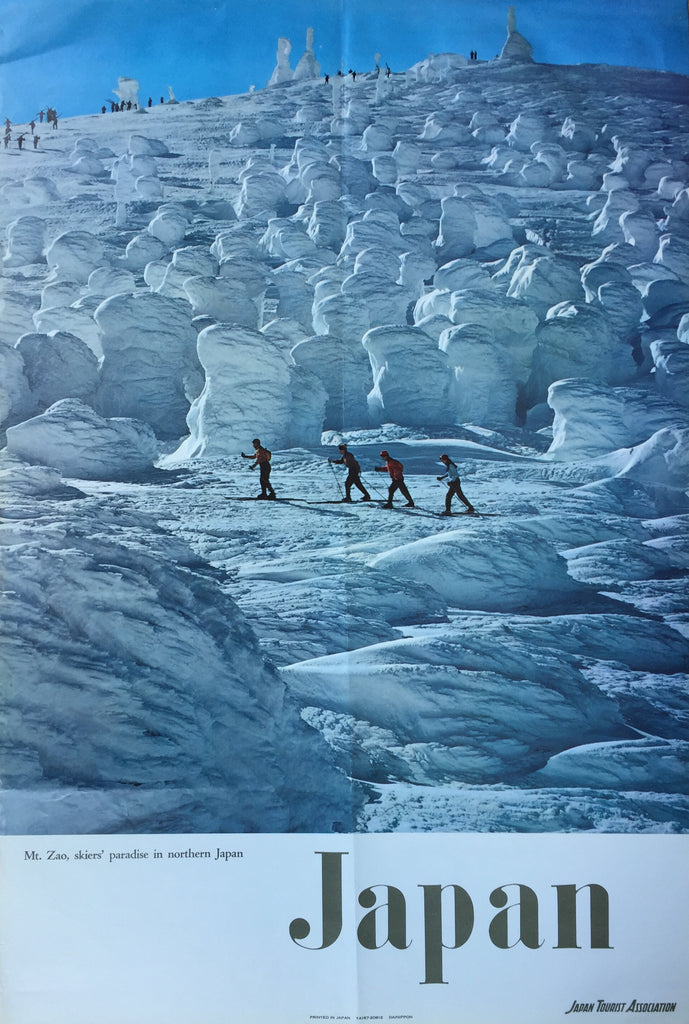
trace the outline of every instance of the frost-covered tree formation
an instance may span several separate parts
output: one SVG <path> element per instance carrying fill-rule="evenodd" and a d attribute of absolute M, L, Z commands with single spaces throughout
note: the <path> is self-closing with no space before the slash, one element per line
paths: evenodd
<path fill-rule="evenodd" d="M 681 76 L 624 68 L 538 65 L 511 9 L 500 57 L 484 63 L 453 53 L 431 54 L 406 71 L 320 75 L 311 30 L 294 71 L 289 40 L 279 40 L 275 70 L 265 90 L 152 107 L 148 112 L 67 119 L 37 153 L 0 153 L 2 260 L 0 311 L 4 601 L 2 747 L 5 829 L 13 832 L 463 829 L 645 831 L 687 830 L 688 695 L 689 283 L 688 82 Z M 343 482 L 326 460 L 344 440 L 356 455 L 368 487 L 382 503 L 388 487 L 373 471 L 383 448 L 402 461 L 415 510 L 338 502 Z M 256 436 L 271 449 L 276 502 L 238 502 L 259 489 L 240 455 Z M 464 492 L 483 516 L 441 520 L 443 452 L 458 464 Z"/>

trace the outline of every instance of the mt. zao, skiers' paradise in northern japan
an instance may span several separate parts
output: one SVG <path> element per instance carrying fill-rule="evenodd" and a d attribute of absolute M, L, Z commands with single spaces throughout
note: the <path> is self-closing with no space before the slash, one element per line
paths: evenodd
<path fill-rule="evenodd" d="M 142 95 L 134 78 L 120 78 L 113 102 L 86 116 L 8 122 L 0 160 L 2 258 L 0 331 L 3 498 L 2 769 L 6 833 L 506 831 L 510 832 L 685 832 L 689 829 L 688 766 L 689 366 L 689 88 L 685 75 L 626 67 L 538 64 L 511 7 L 490 61 L 448 51 L 401 70 L 376 57 L 370 67 L 328 72 L 317 64 L 312 30 L 296 66 L 283 38 L 268 85 L 241 95 L 190 100 Z"/>

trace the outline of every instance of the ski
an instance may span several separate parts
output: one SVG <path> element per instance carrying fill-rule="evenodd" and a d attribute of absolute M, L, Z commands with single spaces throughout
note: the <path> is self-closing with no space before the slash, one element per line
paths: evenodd
<path fill-rule="evenodd" d="M 377 506 L 377 507 L 386 511 L 392 511 L 410 513 L 434 518 L 440 514 L 432 510 L 416 505 L 408 508 L 406 505 L 396 506 L 389 506 L 382 504 Z"/>
<path fill-rule="evenodd" d="M 298 501 L 301 499 L 287 498 L 283 497 L 271 499 L 265 499 L 256 497 L 244 496 L 224 496 L 224 499 L 230 501 L 265 501 L 269 504 L 283 502 L 288 503 L 294 501 Z"/>
<path fill-rule="evenodd" d="M 476 518 L 497 516 L 501 513 L 492 513 L 475 511 L 473 512 L 452 512 L 448 515 L 442 512 L 436 514 L 441 517 L 445 518 L 458 517 L 465 517 Z"/>
<path fill-rule="evenodd" d="M 295 497 L 280 497 L 273 499 L 266 499 L 248 496 L 223 496 L 228 501 L 265 501 L 269 503 L 296 503 L 308 505 L 340 505 L 365 506 L 400 512 L 417 513 L 438 518 L 467 517 L 477 518 L 497 516 L 501 513 L 482 512 L 478 511 L 470 512 L 452 512 L 449 516 L 442 512 L 438 512 L 418 505 L 411 507 L 404 505 L 394 505 L 390 508 L 384 504 L 378 503 L 375 499 L 346 502 L 339 499 L 306 499 Z"/>

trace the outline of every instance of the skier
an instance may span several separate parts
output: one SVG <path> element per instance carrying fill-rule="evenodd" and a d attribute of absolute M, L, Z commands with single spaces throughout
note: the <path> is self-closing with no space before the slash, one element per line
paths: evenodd
<path fill-rule="evenodd" d="M 445 516 L 451 515 L 451 503 L 453 495 L 456 495 L 467 508 L 468 513 L 476 512 L 473 506 L 463 493 L 457 467 L 447 454 L 443 454 L 438 458 L 444 465 L 447 471 L 442 475 L 437 477 L 438 481 L 449 480 L 448 488 L 445 500 L 445 509 L 441 514 Z"/>
<path fill-rule="evenodd" d="M 353 484 L 362 494 L 362 501 L 370 501 L 371 497 L 365 487 L 361 482 L 360 475 L 361 470 L 360 465 L 356 459 L 347 449 L 347 445 L 343 443 L 337 447 L 341 454 L 339 459 L 328 459 L 329 464 L 344 464 L 348 471 L 348 475 L 345 481 L 345 497 L 341 500 L 344 502 L 351 502 L 351 488 Z"/>
<path fill-rule="evenodd" d="M 255 451 L 254 455 L 247 455 L 241 451 L 241 457 L 255 460 L 249 468 L 252 470 L 259 466 L 260 474 L 261 494 L 257 496 L 260 499 L 275 499 L 276 495 L 269 479 L 271 471 L 270 461 L 271 459 L 271 452 L 262 446 L 259 438 L 254 438 L 252 441 Z"/>
<path fill-rule="evenodd" d="M 391 455 L 384 449 L 379 455 L 385 460 L 386 465 L 382 467 L 378 466 L 374 467 L 375 471 L 380 472 L 388 472 L 391 478 L 391 483 L 389 487 L 388 502 L 381 507 L 388 508 L 393 508 L 392 499 L 395 492 L 399 489 L 404 497 L 408 498 L 406 507 L 415 507 L 414 502 L 404 482 L 403 469 L 403 464 L 397 460 L 393 459 Z"/>
<path fill-rule="evenodd" d="M 23 133 L 18 136 L 17 137 L 18 148 L 21 150 L 22 148 L 25 136 L 25 133 Z"/>
<path fill-rule="evenodd" d="M 38 145 L 39 140 L 40 142 L 40 138 L 38 135 L 34 135 L 33 138 L 33 144 L 34 150 L 36 150 Z"/>

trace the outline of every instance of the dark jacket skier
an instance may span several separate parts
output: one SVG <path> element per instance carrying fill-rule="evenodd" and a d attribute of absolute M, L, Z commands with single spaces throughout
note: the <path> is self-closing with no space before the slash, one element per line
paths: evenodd
<path fill-rule="evenodd" d="M 444 464 L 446 471 L 443 475 L 437 477 L 438 481 L 448 480 L 448 488 L 445 500 L 445 509 L 442 515 L 451 515 L 451 503 L 453 495 L 456 495 L 465 506 L 470 513 L 475 511 L 473 506 L 463 493 L 457 467 L 447 454 L 442 454 L 438 459 Z"/>
<path fill-rule="evenodd" d="M 392 499 L 395 492 L 399 489 L 404 497 L 408 498 L 406 507 L 415 507 L 414 502 L 404 482 L 403 469 L 403 464 L 394 458 L 385 450 L 381 450 L 380 455 L 385 461 L 385 466 L 380 467 L 378 466 L 374 467 L 375 471 L 380 472 L 388 472 L 391 478 L 388 495 L 388 502 L 382 507 L 389 508 L 393 507 Z"/>
<path fill-rule="evenodd" d="M 255 460 L 249 468 L 253 471 L 258 465 L 260 473 L 261 494 L 257 496 L 260 499 L 275 499 L 275 492 L 269 480 L 271 471 L 271 452 L 262 446 L 259 438 L 254 438 L 252 442 L 255 452 L 253 456 L 241 452 L 241 457 Z"/>
<path fill-rule="evenodd" d="M 351 502 L 351 487 L 354 486 L 363 494 L 362 501 L 371 501 L 370 495 L 361 481 L 360 477 L 361 469 L 360 465 L 356 459 L 347 449 L 347 444 L 341 444 L 337 447 L 340 452 L 340 458 L 335 460 L 329 458 L 328 462 L 332 464 L 344 464 L 348 470 L 348 474 L 345 483 L 345 496 L 342 500 L 345 502 Z"/>

